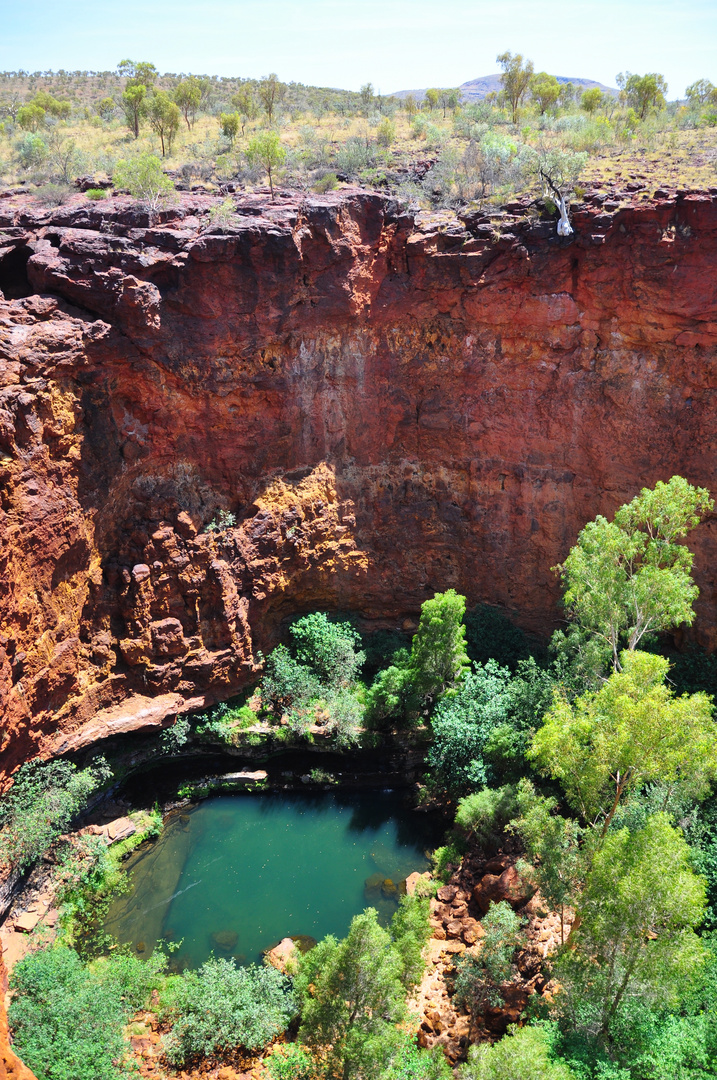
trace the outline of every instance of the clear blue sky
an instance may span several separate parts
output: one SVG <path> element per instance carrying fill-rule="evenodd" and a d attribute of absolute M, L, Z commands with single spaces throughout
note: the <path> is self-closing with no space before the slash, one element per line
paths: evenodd
<path fill-rule="evenodd" d="M 274 70 L 283 80 L 356 89 L 367 80 L 382 92 L 431 85 L 454 85 L 497 70 L 496 54 L 507 49 L 528 56 L 537 68 L 559 75 L 582 76 L 613 85 L 617 71 L 659 71 L 668 79 L 670 97 L 682 96 L 687 83 L 706 76 L 717 84 L 717 0 L 570 0 L 566 3 L 549 3 L 539 0 L 325 0 L 79 0 L 0 0 L 0 70 L 88 69 L 111 70 L 123 57 L 154 62 L 160 70 L 257 77 Z"/>

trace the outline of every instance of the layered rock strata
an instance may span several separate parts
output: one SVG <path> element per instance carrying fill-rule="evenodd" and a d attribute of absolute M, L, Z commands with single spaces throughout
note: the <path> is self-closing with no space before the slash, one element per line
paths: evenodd
<path fill-rule="evenodd" d="M 583 523 L 600 512 L 608 514 L 642 487 L 677 473 L 714 488 L 714 395 L 717 334 L 717 194 L 677 194 L 606 210 L 597 199 L 575 210 L 573 238 L 557 239 L 554 224 L 515 207 L 495 218 L 412 215 L 384 196 L 349 189 L 320 199 L 237 197 L 235 225 L 210 226 L 210 197 L 187 196 L 153 224 L 122 198 L 34 213 L 8 199 L 0 212 L 0 287 L 13 299 L 0 303 L 0 457 L 2 766 L 6 774 L 29 756 L 70 750 L 117 732 L 167 724 L 181 710 L 228 697 L 253 678 L 289 616 L 312 609 L 353 610 L 370 626 L 413 626 L 423 599 L 451 586 L 475 602 L 499 604 L 530 630 L 547 634 L 559 619 L 558 584 L 550 568 L 564 557 Z M 715 643 L 714 520 L 693 533 L 699 587 L 697 634 L 708 645 Z"/>

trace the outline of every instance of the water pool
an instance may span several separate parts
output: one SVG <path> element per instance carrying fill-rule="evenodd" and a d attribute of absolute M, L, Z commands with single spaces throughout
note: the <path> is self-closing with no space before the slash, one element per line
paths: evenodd
<path fill-rule="evenodd" d="M 392 792 L 271 793 L 218 796 L 206 800 L 185 814 L 172 817 L 158 839 L 129 857 L 132 890 L 112 903 L 105 925 L 109 933 L 146 955 L 160 939 L 181 944 L 172 959 L 178 967 L 197 967 L 212 954 L 247 963 L 259 961 L 262 952 L 287 935 L 319 939 L 329 933 L 343 937 L 353 916 L 368 906 L 375 907 L 386 922 L 396 909 L 400 884 L 411 872 L 428 868 L 426 851 L 440 842 L 440 828 L 425 815 L 407 809 L 402 799 Z"/>

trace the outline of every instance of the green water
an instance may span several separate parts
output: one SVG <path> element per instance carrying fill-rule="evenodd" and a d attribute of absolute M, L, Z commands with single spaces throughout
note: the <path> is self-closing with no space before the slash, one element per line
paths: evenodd
<path fill-rule="evenodd" d="M 159 839 L 131 857 L 132 890 L 113 903 L 105 928 L 122 943 L 128 942 L 145 956 L 160 938 L 182 944 L 172 958 L 178 967 L 197 967 L 212 954 L 247 963 L 258 961 L 263 951 L 285 936 L 305 935 L 318 939 L 330 933 L 343 937 L 353 916 L 370 904 L 386 922 L 396 909 L 398 898 L 387 881 L 398 885 L 413 871 L 428 867 L 425 851 L 441 841 L 425 816 L 406 809 L 401 800 L 391 793 L 369 792 L 348 795 L 295 793 L 220 796 L 206 800 L 187 814 L 171 819 Z"/>

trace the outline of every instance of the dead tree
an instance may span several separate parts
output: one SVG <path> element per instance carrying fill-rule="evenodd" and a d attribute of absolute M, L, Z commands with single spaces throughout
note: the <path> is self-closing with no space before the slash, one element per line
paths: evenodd
<path fill-rule="evenodd" d="M 566 201 L 567 195 L 562 193 L 559 188 L 548 174 L 541 168 L 540 175 L 547 189 L 549 189 L 551 199 L 555 202 L 557 208 L 559 213 L 559 220 L 557 226 L 557 232 L 559 236 L 568 236 L 573 233 L 573 229 L 570 223 Z M 546 198 L 548 193 L 546 190 Z"/>

